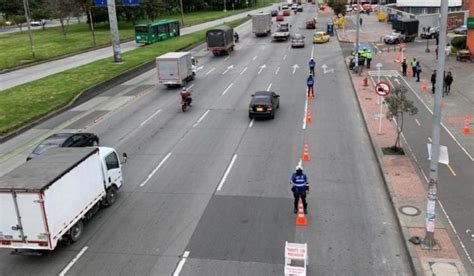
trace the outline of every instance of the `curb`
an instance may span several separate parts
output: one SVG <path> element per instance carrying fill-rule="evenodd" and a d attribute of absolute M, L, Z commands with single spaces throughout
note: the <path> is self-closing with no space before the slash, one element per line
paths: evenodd
<path fill-rule="evenodd" d="M 367 119 L 362 109 L 360 101 L 356 91 L 355 85 L 346 61 L 344 57 L 343 58 L 346 66 L 347 72 L 351 80 L 352 88 L 358 104 L 358 109 L 364 120 L 364 127 L 369 137 L 372 147 L 373 152 L 376 157 L 378 166 L 384 183 L 385 188 L 391 202 L 392 209 L 396 218 L 397 224 L 400 230 L 401 234 L 400 238 L 401 238 L 407 254 L 410 258 L 410 264 L 411 268 L 415 275 L 424 275 L 421 263 L 415 252 L 413 248 L 409 247 L 408 240 L 410 238 L 409 233 L 407 228 L 402 226 L 400 220 L 399 215 L 394 204 L 393 197 L 394 199 L 394 193 L 391 187 L 390 187 L 388 179 L 386 177 L 386 171 L 384 167 L 383 162 L 382 154 L 372 134 L 371 134 L 367 125 Z"/>

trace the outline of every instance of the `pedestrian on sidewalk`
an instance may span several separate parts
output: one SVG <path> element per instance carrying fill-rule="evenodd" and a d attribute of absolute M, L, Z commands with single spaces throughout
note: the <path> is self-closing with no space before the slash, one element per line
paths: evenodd
<path fill-rule="evenodd" d="M 359 20 L 360 26 L 362 26 L 363 20 L 361 17 Z"/>
<path fill-rule="evenodd" d="M 413 77 L 416 77 L 416 67 L 417 63 L 416 58 L 413 58 L 412 62 L 411 63 Z"/>
<path fill-rule="evenodd" d="M 310 97 L 314 97 L 314 79 L 312 74 L 310 74 L 307 79 L 307 96 Z"/>
<path fill-rule="evenodd" d="M 437 46 L 435 50 L 436 58 L 437 61 L 438 59 L 438 51 L 439 47 Z"/>
<path fill-rule="evenodd" d="M 420 75 L 422 71 L 420 62 L 418 60 L 416 63 L 416 74 L 417 80 L 415 81 L 420 82 Z"/>
<path fill-rule="evenodd" d="M 371 49 L 368 49 L 365 55 L 367 62 L 367 69 L 370 69 L 370 65 L 372 60 L 372 54 Z"/>
<path fill-rule="evenodd" d="M 402 62 L 402 75 L 405 76 L 407 75 L 407 62 L 405 57 Z"/>
<path fill-rule="evenodd" d="M 308 181 L 307 175 L 303 173 L 303 169 L 299 164 L 296 169 L 296 172 L 291 175 L 290 182 L 293 186 L 292 185 L 291 191 L 293 192 L 294 198 L 294 213 L 296 214 L 298 211 L 298 204 L 299 198 L 301 198 L 303 203 L 304 209 L 304 213 L 307 214 L 307 207 L 306 194 L 309 190 Z"/>
<path fill-rule="evenodd" d="M 445 94 L 448 96 L 450 92 L 451 85 L 453 81 L 452 71 L 448 71 L 446 76 L 444 80 L 445 84 L 444 86 L 445 90 Z"/>
<path fill-rule="evenodd" d="M 432 92 L 434 94 L 435 94 L 435 90 L 436 78 L 436 70 L 434 70 L 431 76 Z"/>
<path fill-rule="evenodd" d="M 447 58 L 450 56 L 451 51 L 451 47 L 449 43 L 448 43 L 445 48 L 446 59 Z"/>

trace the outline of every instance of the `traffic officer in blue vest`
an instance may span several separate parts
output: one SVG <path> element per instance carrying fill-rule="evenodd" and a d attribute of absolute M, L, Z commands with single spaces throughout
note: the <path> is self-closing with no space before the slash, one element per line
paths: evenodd
<path fill-rule="evenodd" d="M 296 168 L 296 172 L 294 172 L 291 176 L 290 182 L 293 186 L 292 185 L 291 191 L 293 192 L 294 198 L 294 213 L 298 213 L 298 204 L 299 198 L 301 198 L 303 203 L 304 209 L 304 213 L 307 214 L 307 207 L 306 194 L 308 190 L 309 192 L 308 180 L 307 176 L 303 173 L 302 165 L 298 165 Z"/>
<path fill-rule="evenodd" d="M 310 74 L 307 79 L 307 88 L 308 86 L 307 92 L 307 96 L 308 98 L 313 97 L 314 97 L 314 79 L 313 75 Z"/>
<path fill-rule="evenodd" d="M 315 74 L 314 69 L 316 65 L 316 63 L 313 58 L 311 58 L 308 64 L 309 65 L 310 73 L 311 74 L 314 76 Z"/>

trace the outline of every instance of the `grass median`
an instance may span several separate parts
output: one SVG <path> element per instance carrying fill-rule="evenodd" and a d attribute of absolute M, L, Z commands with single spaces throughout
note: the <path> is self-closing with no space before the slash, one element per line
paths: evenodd
<path fill-rule="evenodd" d="M 107 58 L 85 65 L 43 78 L 35 81 L 11 88 L 0 92 L 0 135 L 4 135 L 67 105 L 78 95 L 83 91 L 98 84 L 121 74 L 131 69 L 153 60 L 158 56 L 167 52 L 181 50 L 205 41 L 205 30 L 204 30 L 161 42 L 153 44 L 124 53 L 122 56 L 124 62 L 121 64 L 114 64 L 112 58 Z M 226 25 L 235 27 L 248 19 L 246 18 L 227 22 Z"/>
<path fill-rule="evenodd" d="M 0 70 L 9 69 L 71 54 L 83 51 L 110 45 L 111 41 L 109 26 L 105 23 L 99 23 L 96 27 L 96 46 L 93 45 L 92 35 L 86 22 L 79 24 L 71 24 L 68 28 L 67 36 L 63 36 L 61 27 L 51 27 L 44 30 L 39 29 L 33 31 L 33 38 L 35 46 L 36 58 L 32 58 L 28 35 L 24 28 L 23 33 L 16 33 L 0 35 Z M 190 26 L 222 18 L 258 8 L 269 5 L 270 2 L 277 0 L 268 1 L 256 4 L 249 8 L 236 10 L 230 10 L 225 13 L 222 11 L 208 11 L 188 13 L 184 15 L 185 26 Z M 121 40 L 126 41 L 134 38 L 134 29 L 131 23 L 120 22 L 119 27 Z M 160 17 L 159 19 L 174 19 L 181 20 L 180 15 L 169 15 Z"/>

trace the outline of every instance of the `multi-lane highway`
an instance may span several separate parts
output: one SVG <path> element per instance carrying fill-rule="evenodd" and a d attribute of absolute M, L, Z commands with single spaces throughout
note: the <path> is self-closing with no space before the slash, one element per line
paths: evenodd
<path fill-rule="evenodd" d="M 213 57 L 201 46 L 193 50 L 199 59 L 197 78 L 192 84 L 194 106 L 186 114 L 180 111 L 178 90 L 158 86 L 154 70 L 120 85 L 77 107 L 45 122 L 0 146 L 2 157 L 0 171 L 5 172 L 22 162 L 35 143 L 53 131 L 85 131 L 98 133 L 102 145 L 114 147 L 128 154 L 129 160 L 124 169 L 125 184 L 115 205 L 102 211 L 86 225 L 83 239 L 72 245 L 63 245 L 53 252 L 40 256 L 12 256 L 7 250 L 0 251 L 0 275 L 35 275 L 169 275 L 176 273 L 180 275 L 279 275 L 283 274 L 285 241 L 308 243 L 309 275 L 412 275 L 410 264 L 357 104 L 337 40 L 333 37 L 329 43 L 312 47 L 311 38 L 312 30 L 304 30 L 304 22 L 314 16 L 314 6 L 307 5 L 304 12 L 286 18 L 292 25 L 292 32 L 305 34 L 307 45 L 302 49 L 290 49 L 288 43 L 272 43 L 270 38 L 255 38 L 248 23 L 237 29 L 242 38 L 230 56 Z M 289 176 L 300 160 L 305 141 L 310 145 L 311 161 L 302 163 L 310 181 L 308 227 L 295 226 Z M 272 90 L 280 95 L 280 107 L 274 120 L 250 120 L 247 115 L 250 95 L 259 90 Z M 305 95 L 308 59 L 313 56 L 317 63 L 315 92 L 317 99 L 308 101 Z M 304 124 L 306 104 L 314 117 L 312 123 Z M 319 16 L 318 28 L 325 28 L 330 14 Z M 322 67 L 323 63 L 327 65 L 326 75 Z"/>

